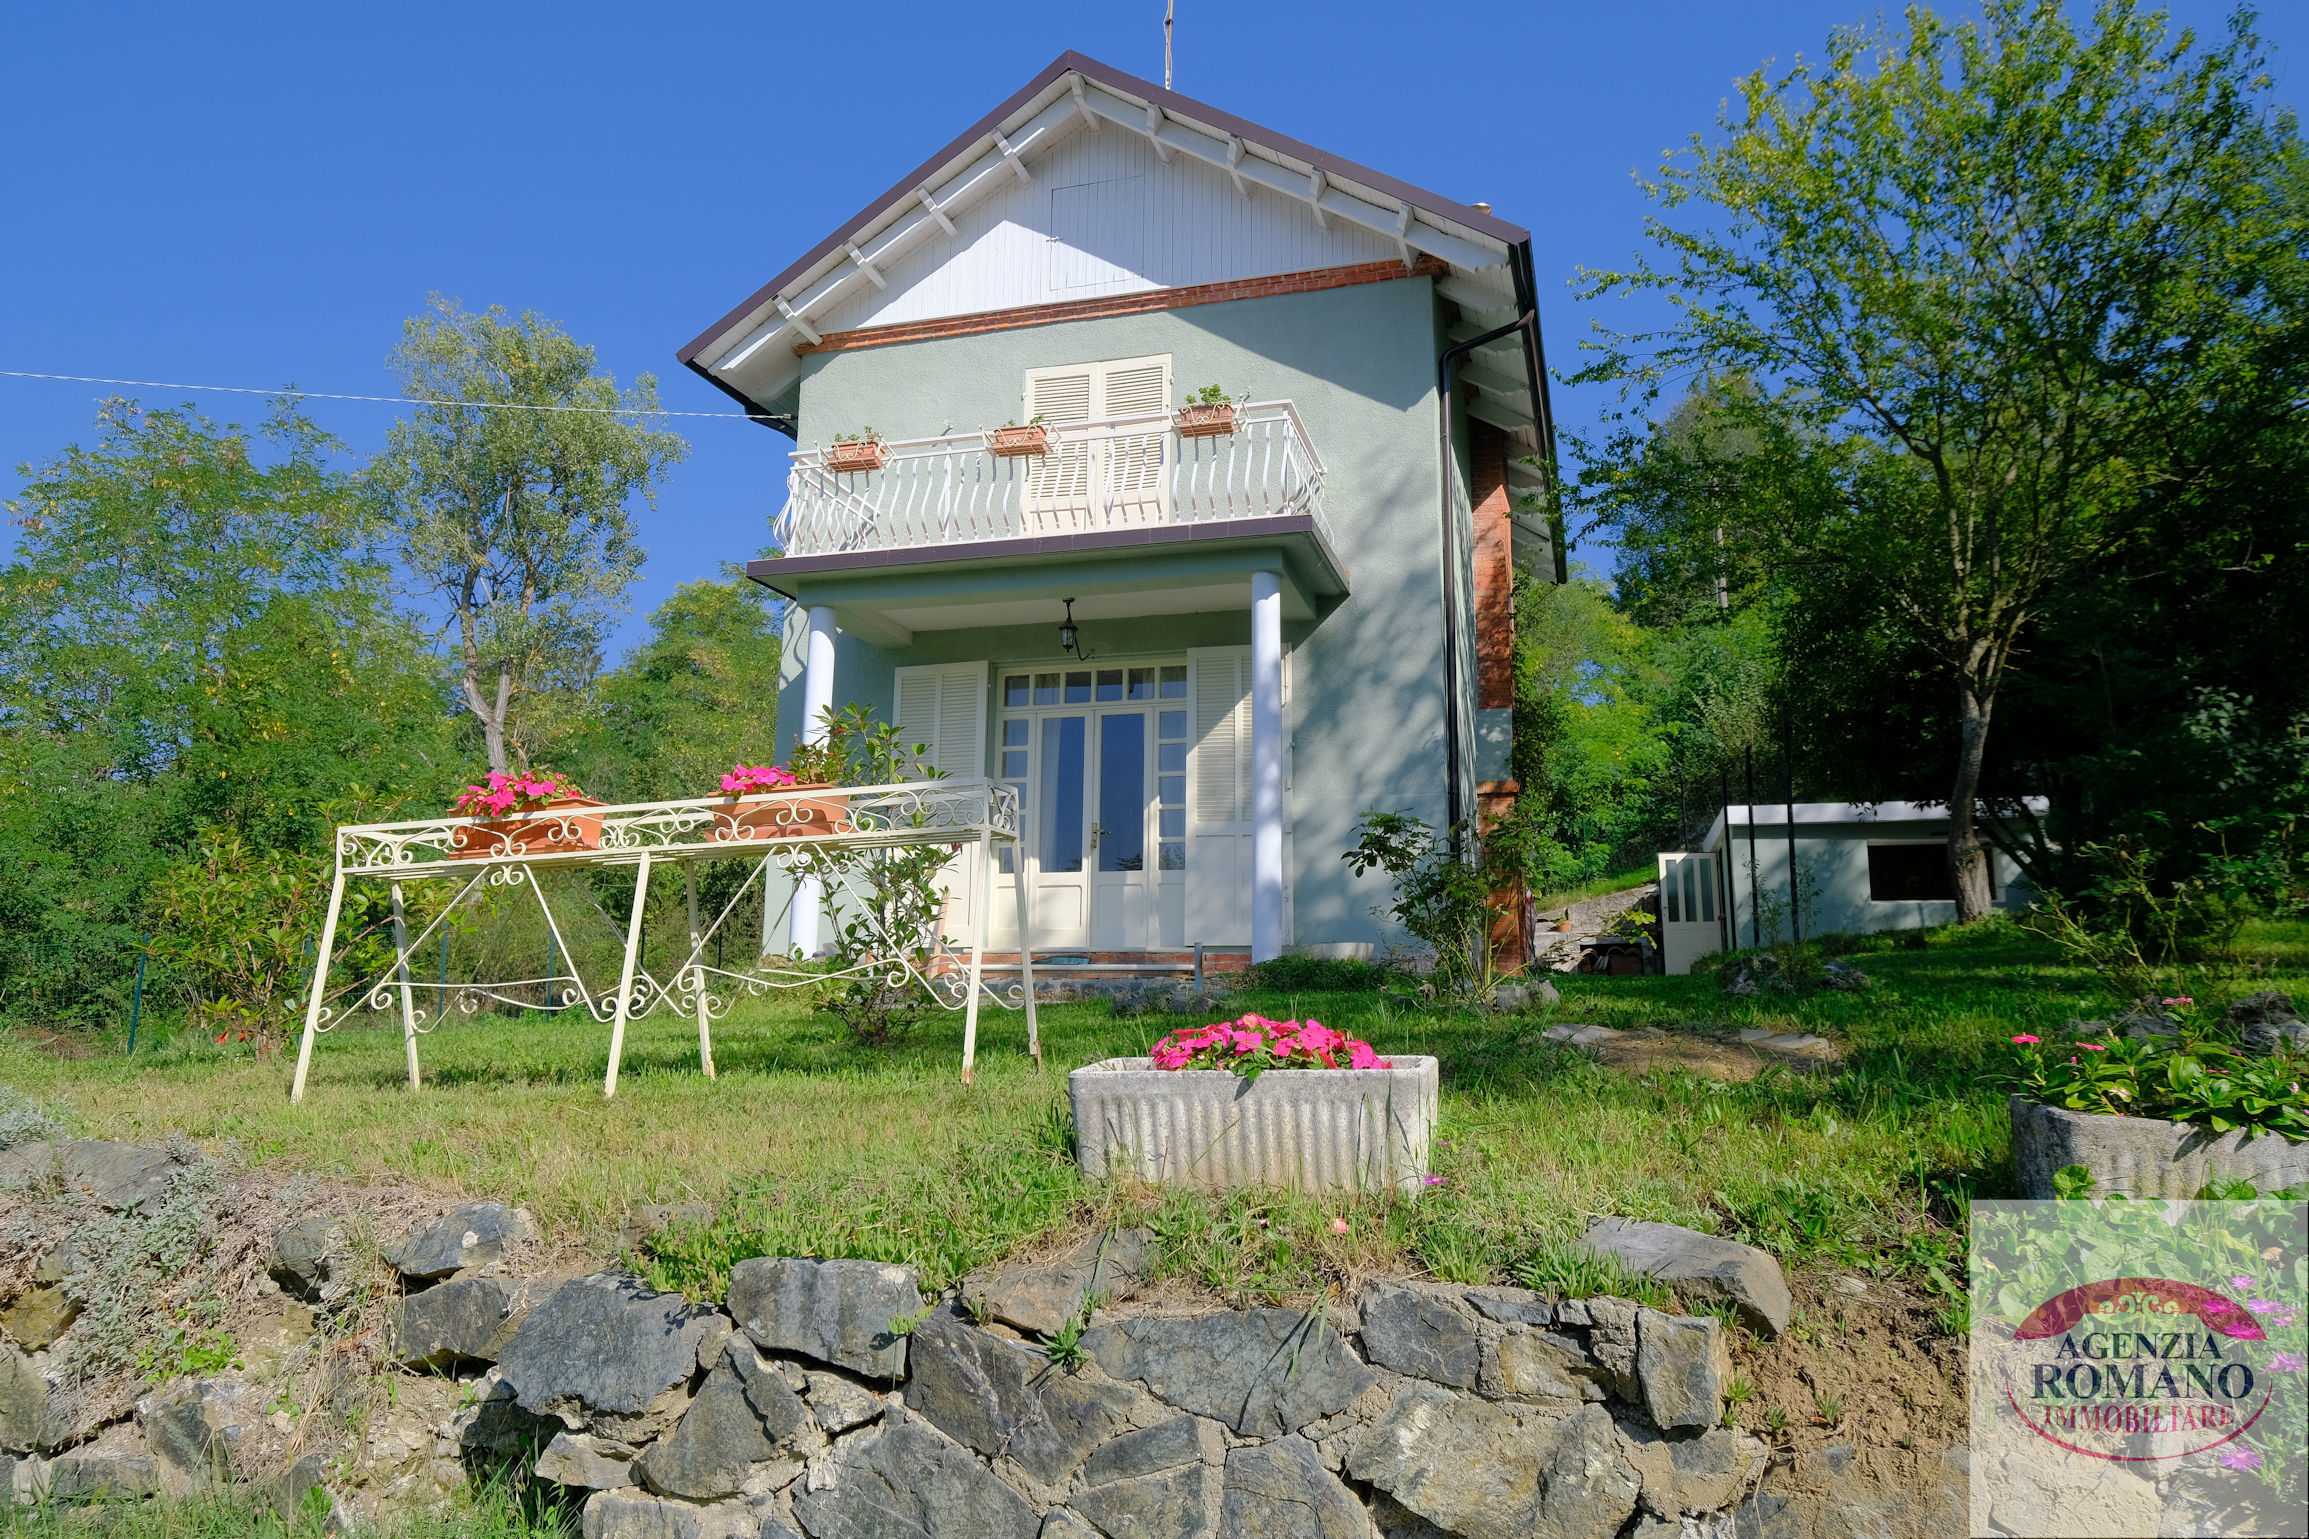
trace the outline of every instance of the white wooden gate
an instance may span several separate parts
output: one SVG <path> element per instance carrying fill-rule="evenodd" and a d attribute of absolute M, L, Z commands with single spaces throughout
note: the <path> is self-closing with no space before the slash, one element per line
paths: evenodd
<path fill-rule="evenodd" d="M 1723 927 L 1718 862 L 1714 855 L 1696 852 L 1663 852 L 1658 855 L 1662 953 L 1665 974 L 1689 974 L 1695 961 L 1723 949 Z"/>

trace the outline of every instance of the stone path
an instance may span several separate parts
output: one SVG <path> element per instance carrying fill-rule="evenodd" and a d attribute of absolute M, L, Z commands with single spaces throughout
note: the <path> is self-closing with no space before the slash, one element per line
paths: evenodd
<path fill-rule="evenodd" d="M 1729 1040 L 1653 1028 L 1622 1030 L 1592 1024 L 1567 1023 L 1547 1029 L 1544 1039 L 1591 1051 L 1605 1066 L 1637 1074 L 1657 1069 L 1680 1070 L 1731 1082 L 1751 1081 L 1767 1064 L 1776 1063 L 1798 1072 L 1818 1072 L 1840 1065 L 1844 1051 L 1831 1040 L 1808 1033 L 1774 1033 L 1751 1027 Z"/>

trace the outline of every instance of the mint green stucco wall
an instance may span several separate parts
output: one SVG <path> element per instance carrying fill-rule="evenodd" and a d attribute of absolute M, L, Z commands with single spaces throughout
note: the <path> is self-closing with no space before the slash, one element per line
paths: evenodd
<path fill-rule="evenodd" d="M 1175 392 L 1215 382 L 1231 394 L 1293 401 L 1326 468 L 1325 505 L 1352 592 L 1334 611 L 1284 628 L 1292 659 L 1294 943 L 1402 939 L 1369 912 L 1388 895 L 1384 882 L 1354 879 L 1340 856 L 1365 808 L 1407 808 L 1436 823 L 1445 816 L 1435 371 L 1441 325 L 1431 282 L 1423 278 L 829 354 L 810 357 L 800 391 L 799 441 L 810 446 L 869 425 L 893 440 L 989 427 L 1022 417 L 1023 375 L 1032 368 L 1169 353 Z M 921 632 L 906 649 L 881 649 L 845 633 L 838 641 L 834 697 L 889 712 L 896 666 L 990 658 L 998 675 L 1004 664 L 1060 664 L 1052 626 Z M 1086 636 L 1101 665 L 1249 641 L 1248 611 L 1096 623 Z M 798 672 L 781 692 L 779 741 L 790 742 L 802 730 Z M 1471 639 L 1471 620 L 1462 609 L 1463 646 Z"/>

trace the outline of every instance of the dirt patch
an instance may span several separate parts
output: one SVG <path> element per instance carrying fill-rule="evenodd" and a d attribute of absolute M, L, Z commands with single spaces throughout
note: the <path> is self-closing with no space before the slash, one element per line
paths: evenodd
<path fill-rule="evenodd" d="M 1842 1273 L 1790 1278 L 1796 1308 L 1790 1331 L 1767 1343 L 1743 1331 L 1735 1334 L 1735 1373 L 1752 1387 L 1752 1394 L 1734 1415 L 1739 1425 L 1772 1443 L 1777 1467 L 1796 1477 L 1809 1470 L 1841 1478 L 1868 1477 L 1899 1488 L 1930 1491 L 1944 1479 L 1948 1449 L 1969 1437 L 1965 1342 L 1941 1332 L 1935 1302 L 1892 1284 Z M 1776 1431 L 1771 1424 L 1774 1410 L 1786 1417 Z"/>
<path fill-rule="evenodd" d="M 1607 1067 L 1636 1075 L 1658 1071 L 1689 1073 L 1731 1084 L 1751 1081 L 1770 1064 L 1803 1074 L 1839 1068 L 1843 1050 L 1829 1040 L 1808 1034 L 1752 1031 L 1723 1036 L 1649 1027 L 1623 1030 L 1593 1025 L 1564 1024 L 1550 1028 L 1543 1037 L 1589 1052 Z"/>

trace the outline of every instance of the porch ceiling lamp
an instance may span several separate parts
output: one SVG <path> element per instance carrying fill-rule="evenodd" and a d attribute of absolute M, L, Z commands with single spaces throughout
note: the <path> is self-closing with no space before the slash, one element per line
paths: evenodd
<path fill-rule="evenodd" d="M 1079 628 L 1072 615 L 1073 598 L 1068 598 L 1063 601 L 1066 607 L 1066 612 L 1058 631 L 1059 644 L 1062 652 L 1071 654 L 1081 661 L 1089 661 L 1091 655 L 1081 649 Z"/>

